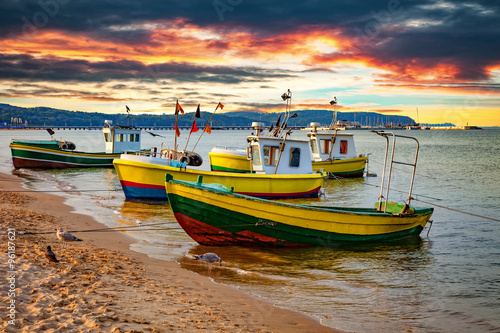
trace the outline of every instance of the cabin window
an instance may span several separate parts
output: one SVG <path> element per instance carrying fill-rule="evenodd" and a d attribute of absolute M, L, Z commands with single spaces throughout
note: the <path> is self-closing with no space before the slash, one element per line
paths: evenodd
<path fill-rule="evenodd" d="M 275 146 L 264 146 L 263 149 L 264 157 L 264 161 L 265 165 L 271 166 L 275 166 L 278 164 L 279 154 L 279 147 Z"/>
<path fill-rule="evenodd" d="M 139 142 L 139 134 L 130 134 L 130 140 L 128 141 L 133 142 Z"/>
<path fill-rule="evenodd" d="M 104 133 L 105 142 L 111 142 L 112 140 L 112 138 L 111 133 Z"/>
<path fill-rule="evenodd" d="M 115 134 L 115 142 L 124 142 L 128 139 L 127 138 L 125 134 Z"/>
<path fill-rule="evenodd" d="M 251 154 L 254 166 L 260 166 L 261 164 L 261 160 L 260 156 L 259 147 L 257 146 L 251 146 Z"/>
<path fill-rule="evenodd" d="M 300 148 L 291 148 L 290 151 L 290 164 L 289 162 L 290 167 L 299 167 L 300 165 Z"/>
<path fill-rule="evenodd" d="M 340 143 L 340 154 L 347 154 L 348 149 L 346 148 L 348 148 L 348 144 L 347 140 L 341 140 Z"/>
<path fill-rule="evenodd" d="M 314 139 L 310 141 L 311 146 L 311 150 L 313 154 L 317 154 L 318 152 L 317 144 L 317 140 L 315 137 Z"/>
<path fill-rule="evenodd" d="M 320 142 L 321 153 L 324 154 L 328 154 L 330 153 L 332 140 L 330 139 L 321 139 Z"/>

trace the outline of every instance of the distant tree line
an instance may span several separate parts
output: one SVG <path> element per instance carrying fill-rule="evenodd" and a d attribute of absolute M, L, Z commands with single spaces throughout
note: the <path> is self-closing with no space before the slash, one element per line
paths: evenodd
<path fill-rule="evenodd" d="M 128 120 L 126 111 L 119 114 L 109 114 L 94 112 L 71 111 L 44 107 L 23 108 L 6 104 L 0 104 L 0 125 L 15 126 L 24 126 L 27 121 L 28 126 L 102 126 L 105 120 L 112 120 L 114 124 L 126 125 L 128 121 L 131 126 L 174 126 L 175 120 L 175 115 L 171 114 L 152 115 L 148 114 L 130 114 Z M 400 126 L 415 124 L 412 118 L 404 116 L 387 115 L 371 112 L 336 112 L 338 120 L 362 126 L 383 126 L 387 125 Z M 277 120 L 279 113 L 252 112 L 232 112 L 230 113 L 216 113 L 212 118 L 211 126 L 249 126 L 253 122 L 261 122 L 268 126 Z M 313 121 L 325 126 L 330 124 L 333 118 L 333 110 L 296 110 L 298 116 L 290 120 L 289 126 L 307 126 Z M 194 118 L 194 111 L 186 114 L 179 114 L 178 119 L 179 126 L 190 126 Z M 198 126 L 205 126 L 213 113 L 201 112 L 201 118 L 196 119 Z"/>

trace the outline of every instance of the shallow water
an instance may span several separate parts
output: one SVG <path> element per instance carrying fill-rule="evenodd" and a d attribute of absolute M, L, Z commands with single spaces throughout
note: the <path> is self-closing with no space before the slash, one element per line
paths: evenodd
<path fill-rule="evenodd" d="M 223 259 L 222 266 L 214 267 L 210 275 L 215 281 L 231 285 L 287 308 L 318 316 L 324 324 L 347 331 L 368 332 L 500 332 L 500 158 L 500 129 L 479 131 L 395 131 L 399 134 L 415 136 L 421 143 L 414 189 L 414 206 L 428 206 L 426 202 L 496 219 L 492 220 L 435 206 L 432 226 L 428 236 L 429 225 L 419 237 L 384 245 L 363 245 L 340 248 L 322 248 L 274 249 L 227 247 L 212 248 L 198 245 L 179 228 L 167 204 L 160 205 L 126 202 L 113 169 L 80 169 L 14 172 L 26 179 L 26 185 L 29 189 L 48 191 L 64 196 L 75 211 L 93 216 L 101 222 L 111 227 L 149 225 L 141 230 L 130 228 L 125 231 L 139 240 L 131 248 L 156 258 L 176 261 L 185 268 L 208 276 L 207 266 L 191 258 L 195 254 L 214 251 Z M 381 192 L 379 188 L 385 140 L 369 131 L 353 131 L 358 153 L 370 153 L 369 170 L 379 176 L 340 181 L 329 180 L 324 198 L 306 200 L 288 200 L 320 205 L 355 206 L 372 206 Z M 204 159 L 203 170 L 209 170 L 208 151 L 217 144 L 245 147 L 247 131 L 213 131 L 211 135 L 204 135 L 196 149 Z M 0 131 L 0 171 L 13 173 L 8 144 L 11 138 L 48 139 L 46 131 Z M 79 151 L 104 151 L 101 131 L 57 131 L 56 136 L 75 142 Z M 397 166 L 390 187 L 403 192 L 391 191 L 389 199 L 402 202 L 406 199 L 409 186 L 409 175 L 403 166 Z M 411 160 L 413 145 L 399 139 L 397 151 L 401 160 Z M 142 147 L 159 146 L 161 141 L 144 133 Z M 154 131 L 169 138 L 168 145 L 173 141 L 173 131 Z M 188 149 L 192 147 L 198 138 L 199 132 L 192 136 Z M 261 316 L 267 316 L 272 311 L 271 307 L 262 310 Z M 183 132 L 180 141 L 184 145 L 187 134 Z M 297 131 L 294 135 L 305 137 L 305 133 Z"/>

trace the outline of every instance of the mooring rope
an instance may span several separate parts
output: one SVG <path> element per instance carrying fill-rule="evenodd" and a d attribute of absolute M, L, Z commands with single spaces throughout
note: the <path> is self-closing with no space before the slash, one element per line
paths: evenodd
<path fill-rule="evenodd" d="M 92 232 L 100 232 L 121 231 L 147 231 L 152 230 L 156 231 L 159 230 L 163 230 L 180 229 L 178 228 L 151 228 L 147 229 L 146 227 L 154 226 L 156 225 L 177 224 L 177 222 L 163 222 L 159 223 L 154 223 L 139 225 L 132 226 L 114 227 L 108 227 L 95 229 L 75 230 L 66 230 L 69 232 L 81 233 Z M 28 231 L 26 232 L 19 232 L 18 235 L 34 235 L 49 234 L 53 234 L 55 231 L 45 232 L 32 232 Z M 140 229 L 138 230 L 130 230 L 132 229 Z"/>
<path fill-rule="evenodd" d="M 394 167 L 391 169 L 400 171 L 402 172 L 411 174 L 412 172 L 398 168 Z M 437 179 L 437 178 L 429 176 L 416 173 L 416 175 L 421 176 L 419 177 L 424 177 L 432 179 Z M 385 165 L 381 162 L 379 162 L 375 160 L 370 160 L 370 164 L 372 162 L 378 163 L 376 164 Z"/>
<path fill-rule="evenodd" d="M 498 219 L 493 218 L 464 211 L 460 210 L 454 208 L 436 204 L 430 202 L 424 201 L 414 197 L 414 196 L 427 198 L 439 201 L 442 201 L 442 199 L 432 197 L 419 194 L 412 193 L 412 200 L 414 200 L 427 204 L 441 208 L 473 216 L 500 222 L 500 220 Z M 409 192 L 405 191 L 394 189 L 391 188 L 390 191 L 398 192 L 403 193 L 407 193 Z M 365 185 L 380 188 L 380 186 L 371 184 L 365 183 Z"/>
<path fill-rule="evenodd" d="M 500 222 L 500 219 L 497 219 L 481 215 L 460 210 L 453 208 L 435 204 L 418 199 L 413 198 L 413 200 L 419 201 L 427 204 L 435 206 L 441 208 L 469 215 L 477 217 L 491 220 Z"/>

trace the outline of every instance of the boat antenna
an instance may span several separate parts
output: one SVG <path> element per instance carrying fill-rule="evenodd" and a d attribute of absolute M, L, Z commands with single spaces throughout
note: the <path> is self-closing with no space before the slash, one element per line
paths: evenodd
<path fill-rule="evenodd" d="M 287 128 L 286 127 L 287 123 L 290 118 L 291 101 L 292 97 L 292 93 L 290 89 L 288 89 L 287 92 L 283 93 L 280 97 L 286 102 L 285 115 L 283 121 L 280 125 L 277 121 L 276 126 L 276 128 L 274 134 L 274 136 L 278 136 L 280 132 Z M 295 114 L 294 117 L 296 117 Z"/>
<path fill-rule="evenodd" d="M 127 119 L 127 126 L 129 126 L 129 114 L 130 110 L 128 106 L 126 104 Z"/>
<path fill-rule="evenodd" d="M 333 129 L 337 122 L 337 113 L 336 109 L 338 102 L 336 97 L 335 96 L 331 102 L 330 100 L 330 104 L 334 106 L 334 111 L 333 115 L 332 122 L 330 125 L 330 128 Z"/>

